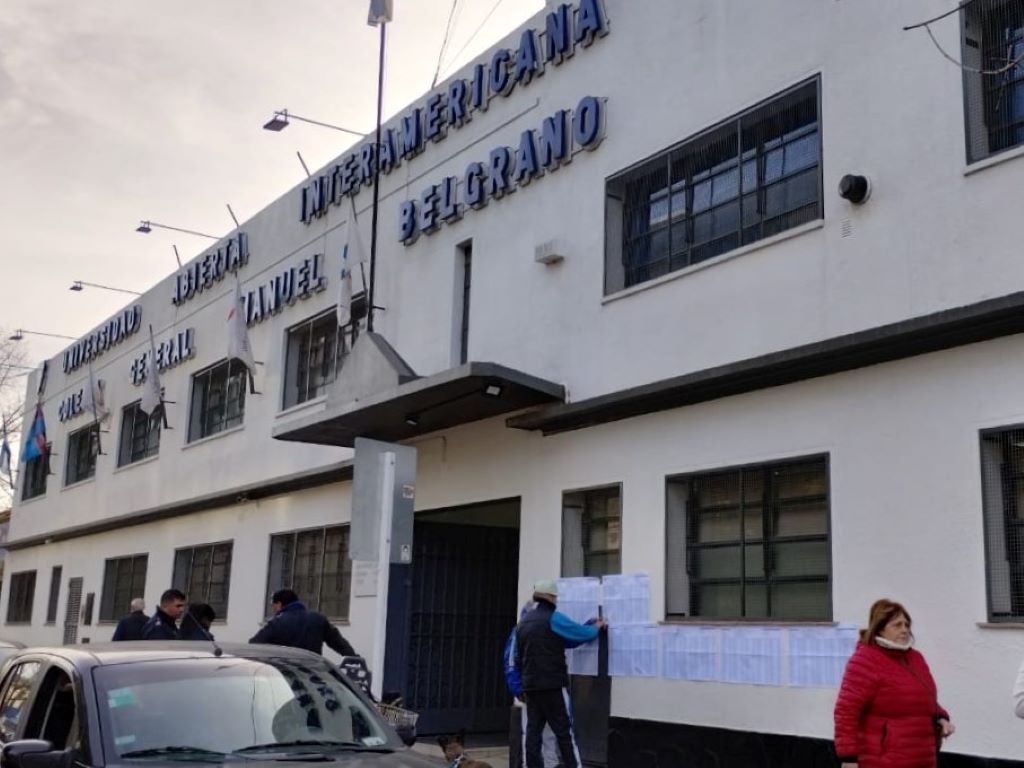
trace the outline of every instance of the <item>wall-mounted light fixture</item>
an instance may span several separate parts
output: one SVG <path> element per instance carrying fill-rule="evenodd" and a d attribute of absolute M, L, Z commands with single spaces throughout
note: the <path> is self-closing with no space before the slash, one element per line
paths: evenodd
<path fill-rule="evenodd" d="M 869 198 L 871 191 L 871 186 L 870 181 L 866 176 L 857 174 L 846 174 L 840 180 L 838 189 L 840 197 L 854 204 L 862 204 Z"/>

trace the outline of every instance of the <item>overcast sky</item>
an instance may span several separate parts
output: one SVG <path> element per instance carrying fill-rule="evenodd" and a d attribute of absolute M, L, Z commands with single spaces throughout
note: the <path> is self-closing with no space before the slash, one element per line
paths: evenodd
<path fill-rule="evenodd" d="M 81 336 L 126 303 L 130 296 L 94 289 L 76 293 L 67 290 L 75 279 L 142 291 L 175 269 L 172 243 L 187 261 L 209 244 L 198 237 L 157 230 L 146 236 L 133 231 L 142 218 L 217 235 L 234 228 L 225 204 L 229 203 L 243 222 L 305 177 L 294 152 L 300 151 L 311 169 L 325 165 L 356 139 L 349 135 L 297 122 L 279 134 L 260 130 L 276 108 L 369 133 L 374 126 L 378 32 L 365 23 L 370 0 L 179 0 L 160 3 L 147 0 L 2 0 L 0 32 L 0 330 L 17 328 Z M 389 25 L 384 109 L 385 119 L 430 89 L 453 0 L 394 0 L 394 22 Z M 440 79 L 498 40 L 542 8 L 544 0 L 460 0 Z M 25 342 L 31 364 L 60 351 L 67 342 L 27 336 Z"/>

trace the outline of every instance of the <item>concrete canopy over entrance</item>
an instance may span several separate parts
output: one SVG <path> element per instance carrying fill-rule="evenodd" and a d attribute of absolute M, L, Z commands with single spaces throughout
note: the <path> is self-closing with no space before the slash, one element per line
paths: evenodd
<path fill-rule="evenodd" d="M 427 377 L 418 377 L 382 337 L 372 332 L 361 335 L 328 395 L 325 409 L 277 428 L 272 434 L 275 439 L 337 446 L 352 447 L 357 436 L 390 442 L 400 442 L 420 435 L 517 411 L 529 407 L 564 402 L 564 386 L 492 362 L 470 362 Z"/>

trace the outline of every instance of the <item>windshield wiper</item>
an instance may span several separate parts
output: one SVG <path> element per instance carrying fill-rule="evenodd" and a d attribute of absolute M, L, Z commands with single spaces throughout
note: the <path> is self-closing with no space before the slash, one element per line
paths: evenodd
<path fill-rule="evenodd" d="M 226 753 L 194 746 L 180 745 L 170 745 L 161 747 L 130 751 L 121 754 L 120 758 L 127 758 L 177 756 L 190 757 L 223 758 Z"/>
<path fill-rule="evenodd" d="M 297 740 L 281 742 L 273 742 L 253 745 L 236 750 L 230 754 L 242 754 L 263 751 L 275 751 L 292 747 L 324 747 L 332 749 L 359 751 L 381 751 L 390 752 L 394 750 L 384 745 L 370 746 L 355 742 L 328 740 Z"/>

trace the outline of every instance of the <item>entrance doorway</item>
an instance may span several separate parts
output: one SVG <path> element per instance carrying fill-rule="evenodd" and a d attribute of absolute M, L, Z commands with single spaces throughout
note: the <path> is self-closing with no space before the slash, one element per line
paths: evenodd
<path fill-rule="evenodd" d="M 453 733 L 463 729 L 470 733 L 507 733 L 511 700 L 507 691 L 501 662 L 504 645 L 517 616 L 517 592 L 519 553 L 519 499 L 514 499 L 417 514 L 414 525 L 414 550 L 411 582 L 408 665 L 405 705 L 419 713 L 418 732 L 423 735 Z"/>

